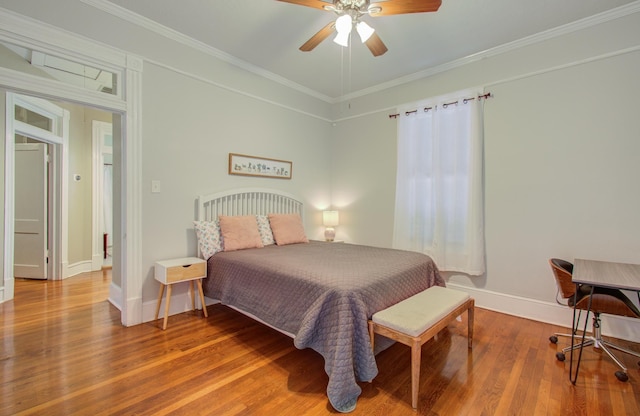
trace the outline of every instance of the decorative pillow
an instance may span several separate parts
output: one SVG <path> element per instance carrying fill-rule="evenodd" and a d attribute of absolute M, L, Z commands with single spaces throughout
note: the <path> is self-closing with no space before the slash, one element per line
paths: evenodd
<path fill-rule="evenodd" d="M 224 251 L 232 251 L 250 248 L 260 248 L 264 246 L 261 239 L 258 229 L 257 221 L 255 215 L 245 216 L 224 216 L 219 216 L 221 234 L 224 242 Z"/>
<path fill-rule="evenodd" d="M 284 245 L 298 243 L 308 243 L 309 241 L 306 237 L 300 214 L 269 214 L 268 216 L 274 238 L 277 245 Z"/>
<path fill-rule="evenodd" d="M 259 233 L 262 241 L 263 245 L 272 245 L 275 243 L 269 221 L 268 217 L 265 215 L 256 215 Z"/>
<path fill-rule="evenodd" d="M 205 260 L 212 256 L 214 254 L 223 250 L 222 241 L 219 224 L 217 221 L 193 221 L 200 251 Z"/>

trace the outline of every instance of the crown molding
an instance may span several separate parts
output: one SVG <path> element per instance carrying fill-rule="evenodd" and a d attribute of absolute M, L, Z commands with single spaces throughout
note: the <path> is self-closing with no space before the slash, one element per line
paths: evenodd
<path fill-rule="evenodd" d="M 490 57 L 502 54 L 564 35 L 568 34 L 636 13 L 640 12 L 640 0 L 585 18 L 514 41 L 474 54 L 440 65 L 436 66 L 368 88 L 356 91 L 338 98 L 336 102 L 341 102 L 360 97 L 441 73 Z"/>
<path fill-rule="evenodd" d="M 381 91 L 454 69 L 490 57 L 498 55 L 584 29 L 632 14 L 640 12 L 640 0 L 585 18 L 477 53 L 383 83 L 338 97 L 330 97 L 251 64 L 151 20 L 105 0 L 80 0 L 81 2 L 180 43 L 215 57 L 243 69 L 328 103 L 335 104 Z"/>
<path fill-rule="evenodd" d="M 298 91 L 305 94 L 328 103 L 332 103 L 333 99 L 310 88 L 306 87 L 254 65 L 179 32 L 106 0 L 80 0 L 81 2 L 162 36 L 209 55 L 252 73 Z"/>

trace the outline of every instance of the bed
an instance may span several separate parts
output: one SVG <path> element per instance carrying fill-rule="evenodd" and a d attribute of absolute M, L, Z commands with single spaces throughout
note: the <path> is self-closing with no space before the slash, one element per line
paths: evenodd
<path fill-rule="evenodd" d="M 217 252 L 209 257 L 210 251 L 201 254 L 207 261 L 208 273 L 203 285 L 205 295 L 239 311 L 293 338 L 294 345 L 300 349 L 311 348 L 323 356 L 328 377 L 327 395 L 332 406 L 341 413 L 353 411 L 361 391 L 358 382 L 370 382 L 377 374 L 377 367 L 368 336 L 367 320 L 375 313 L 434 285 L 445 286 L 435 264 L 429 257 L 419 253 L 352 244 L 315 241 L 283 244 L 275 237 L 277 244 L 267 244 L 262 247 Z M 231 216 L 256 216 L 262 219 L 270 214 L 281 214 L 302 219 L 303 204 L 293 196 L 274 190 L 248 189 L 202 196 L 198 198 L 198 220 L 193 223 L 200 227 L 207 225 L 215 227 L 216 219 Z M 271 216 L 274 237 L 278 236 L 276 226 L 276 215 Z M 198 233 L 199 247 L 203 236 Z"/>

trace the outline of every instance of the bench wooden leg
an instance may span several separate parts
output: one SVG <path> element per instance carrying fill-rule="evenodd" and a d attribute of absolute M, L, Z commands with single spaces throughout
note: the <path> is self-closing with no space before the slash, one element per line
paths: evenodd
<path fill-rule="evenodd" d="M 420 340 L 416 339 L 413 343 L 411 349 L 411 368 L 412 366 L 411 382 L 412 408 L 417 409 L 418 402 L 418 398 L 420 379 L 421 355 L 421 347 L 422 345 Z"/>
<path fill-rule="evenodd" d="M 373 352 L 375 355 L 374 341 L 375 335 L 374 324 L 372 321 L 368 321 L 368 327 L 370 339 L 370 344 Z"/>

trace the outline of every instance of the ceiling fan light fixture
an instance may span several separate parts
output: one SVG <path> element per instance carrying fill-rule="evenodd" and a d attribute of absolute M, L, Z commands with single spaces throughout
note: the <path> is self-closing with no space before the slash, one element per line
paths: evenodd
<path fill-rule="evenodd" d="M 347 35 L 351 32 L 353 25 L 352 19 L 350 15 L 344 14 L 336 19 L 335 26 L 336 30 L 339 34 L 344 33 L 348 34 Z"/>
<path fill-rule="evenodd" d="M 335 27 L 337 34 L 333 41 L 339 45 L 344 47 L 348 47 L 348 43 L 350 34 L 352 30 L 353 24 L 352 19 L 350 15 L 345 14 L 337 18 L 335 23 Z"/>
<path fill-rule="evenodd" d="M 356 28 L 362 42 L 363 43 L 365 43 L 371 36 L 373 34 L 375 30 L 365 22 L 361 21 L 357 23 Z"/>
<path fill-rule="evenodd" d="M 333 40 L 335 43 L 339 45 L 344 47 L 348 47 L 348 43 L 350 32 L 338 32 L 336 36 Z"/>

